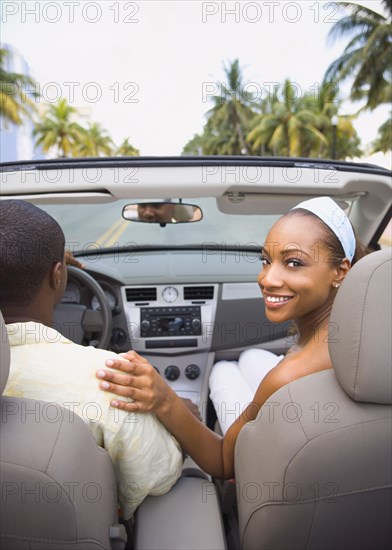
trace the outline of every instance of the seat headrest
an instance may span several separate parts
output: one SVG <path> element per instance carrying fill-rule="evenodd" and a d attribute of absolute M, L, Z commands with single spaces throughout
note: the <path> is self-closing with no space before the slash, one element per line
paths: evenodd
<path fill-rule="evenodd" d="M 392 284 L 391 275 L 392 255 L 390 249 L 372 253 L 363 258 L 350 270 L 335 299 L 330 317 L 331 327 L 329 342 L 329 350 L 333 366 L 339 381 L 345 391 L 354 401 L 384 404 L 392 404 L 392 359 L 391 354 L 392 312 Z"/>
<path fill-rule="evenodd" d="M 9 374 L 10 360 L 10 349 L 6 327 L 2 314 L 0 313 L 0 370 L 0 395 L 2 395 L 6 385 L 8 378 Z"/>

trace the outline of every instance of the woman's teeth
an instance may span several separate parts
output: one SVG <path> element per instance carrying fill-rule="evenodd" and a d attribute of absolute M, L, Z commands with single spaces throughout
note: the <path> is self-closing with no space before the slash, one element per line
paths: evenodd
<path fill-rule="evenodd" d="M 289 301 L 292 297 L 281 297 L 283 296 L 278 297 L 272 296 L 267 296 L 266 299 L 266 301 L 273 303 L 281 302 L 285 302 Z"/>

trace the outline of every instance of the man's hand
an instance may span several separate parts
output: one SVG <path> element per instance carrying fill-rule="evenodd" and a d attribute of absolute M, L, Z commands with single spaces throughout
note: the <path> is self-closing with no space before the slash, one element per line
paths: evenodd
<path fill-rule="evenodd" d="M 65 261 L 66 265 L 70 265 L 78 268 L 83 269 L 85 268 L 85 264 L 83 264 L 73 256 L 72 252 L 69 250 L 65 250 Z"/>
<path fill-rule="evenodd" d="M 191 399 L 186 398 L 182 398 L 182 399 L 184 403 L 193 415 L 200 421 L 202 421 L 202 419 L 199 408 L 197 406 Z"/>

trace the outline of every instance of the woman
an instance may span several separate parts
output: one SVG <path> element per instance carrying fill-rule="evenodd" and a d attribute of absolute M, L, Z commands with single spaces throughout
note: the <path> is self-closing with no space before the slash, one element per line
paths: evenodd
<path fill-rule="evenodd" d="M 258 412 L 267 399 L 281 387 L 299 378 L 332 367 L 328 349 L 329 316 L 336 293 L 352 265 L 359 257 L 352 226 L 342 209 L 330 197 L 322 197 L 303 202 L 280 218 L 271 229 L 262 250 L 263 267 L 258 277 L 258 283 L 264 297 L 267 318 L 276 324 L 293 319 L 299 339 L 283 359 L 264 376 L 252 400 L 222 437 L 213 432 L 195 418 L 183 402 L 156 372 L 149 362 L 132 351 L 124 355 L 129 361 L 107 362 L 106 366 L 121 369 L 126 375 L 107 371 L 98 371 L 97 376 L 106 380 L 100 383 L 101 389 L 112 391 L 118 395 L 132 398 L 134 402 L 112 401 L 113 406 L 133 412 L 153 411 L 178 441 L 185 452 L 189 454 L 201 468 L 215 477 L 228 479 L 234 476 L 234 448 L 240 430 L 248 422 L 255 419 Z"/>

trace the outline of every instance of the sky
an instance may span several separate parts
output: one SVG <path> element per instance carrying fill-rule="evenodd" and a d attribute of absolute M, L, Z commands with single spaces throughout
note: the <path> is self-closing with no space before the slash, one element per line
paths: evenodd
<path fill-rule="evenodd" d="M 261 97 L 276 84 L 288 77 L 296 83 L 298 95 L 310 90 L 316 93 L 328 64 L 342 53 L 347 41 L 328 42 L 327 35 L 339 15 L 337 5 L 314 0 L 293 2 L 272 0 L 251 2 L 151 1 L 129 2 L 125 0 L 13 1 L 3 0 L 1 4 L 1 41 L 13 45 L 25 59 L 45 101 L 54 103 L 61 97 L 66 97 L 73 106 L 87 108 L 92 120 L 100 122 L 118 145 L 125 137 L 144 155 L 178 155 L 187 141 L 203 128 L 206 112 L 210 106 L 209 98 L 222 92 L 216 83 L 225 79 L 223 64 L 238 58 L 249 90 Z M 360 116 L 355 125 L 365 145 L 376 137 L 378 127 L 385 121 L 389 110 L 383 106 L 372 113 Z M 382 13 L 380 0 L 359 2 Z M 340 114 L 353 113 L 360 105 L 345 103 Z M 341 95 L 346 97 L 350 88 L 348 82 L 341 87 Z"/>

